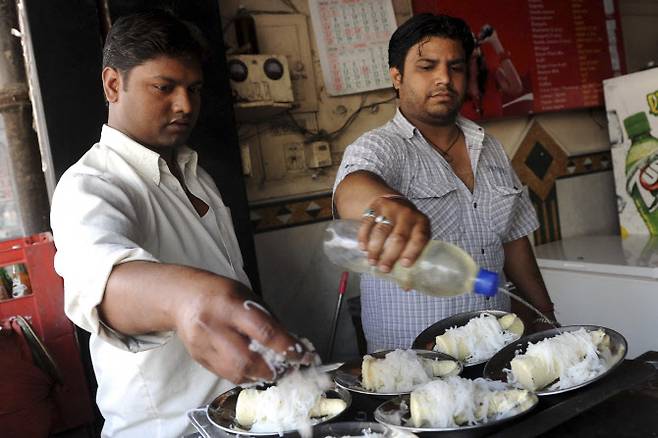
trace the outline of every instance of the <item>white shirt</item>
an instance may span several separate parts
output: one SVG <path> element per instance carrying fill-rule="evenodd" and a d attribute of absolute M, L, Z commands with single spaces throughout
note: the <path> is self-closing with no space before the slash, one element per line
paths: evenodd
<path fill-rule="evenodd" d="M 464 135 L 474 177 L 474 191 L 470 191 L 454 172 L 448 163 L 399 110 L 390 122 L 361 136 L 346 149 L 337 176 L 334 190 L 347 175 L 358 170 L 369 171 L 381 177 L 388 185 L 407 197 L 422 212 L 430 219 L 432 239 L 450 242 L 464 249 L 480 267 L 502 274 L 504 260 L 503 244 L 527 235 L 538 227 L 535 211 L 499 142 L 472 121 L 458 116 L 456 123 Z M 510 303 L 507 295 L 499 294 L 489 299 L 475 294 L 465 294 L 452 297 L 433 297 L 414 291 L 406 292 L 391 281 L 363 273 L 361 277 L 362 320 L 369 351 L 400 348 L 409 348 L 418 334 L 433 323 L 458 313 L 483 309 L 509 310 Z"/>
<path fill-rule="evenodd" d="M 115 332 L 98 320 L 97 305 L 102 301 L 108 276 L 115 265 L 136 260 L 185 265 L 207 270 L 249 285 L 228 209 L 223 203 L 218 190 L 210 176 L 197 165 L 197 153 L 186 147 L 178 149 L 177 160 L 189 191 L 209 205 L 209 211 L 201 219 L 162 157 L 114 129 L 104 125 L 99 141 L 61 177 L 52 200 L 51 223 L 56 246 L 55 269 L 65 280 L 65 312 L 74 323 L 91 332 L 90 347 L 92 361 L 98 382 L 97 403 L 105 419 L 102 435 L 116 437 L 175 437 L 192 430 L 186 417 L 186 411 L 207 403 L 233 385 L 208 371 L 191 358 L 179 338 L 172 332 L 130 337 Z"/>

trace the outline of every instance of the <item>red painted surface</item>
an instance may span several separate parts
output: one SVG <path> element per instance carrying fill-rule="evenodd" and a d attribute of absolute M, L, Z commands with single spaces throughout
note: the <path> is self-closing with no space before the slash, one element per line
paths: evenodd
<path fill-rule="evenodd" d="M 55 249 L 50 233 L 42 233 L 29 237 L 0 242 L 0 266 L 22 263 L 26 265 L 31 284 L 32 294 L 12 299 L 0 301 L 0 319 L 18 315 L 26 317 L 56 363 L 63 377 L 63 384 L 56 387 L 54 394 L 56 408 L 53 432 L 69 429 L 94 422 L 92 402 L 84 372 L 74 326 L 66 316 L 64 310 L 63 280 L 56 274 L 53 264 Z"/>
<path fill-rule="evenodd" d="M 481 44 L 482 58 L 488 72 L 480 102 L 481 113 L 477 112 L 474 100 L 467 101 L 461 114 L 472 119 L 487 119 L 505 116 L 516 116 L 542 112 L 604 106 L 601 80 L 625 73 L 625 58 L 623 47 L 618 2 L 614 0 L 614 12 L 606 15 L 602 0 L 573 0 L 563 1 L 541 0 L 506 0 L 502 2 L 487 0 L 413 0 L 413 10 L 415 14 L 423 12 L 441 13 L 460 17 L 468 23 L 476 37 L 486 24 L 494 28 L 504 49 L 504 53 L 496 53 L 490 40 Z M 505 86 L 505 77 L 510 78 L 509 65 L 517 72 L 522 88 Z M 612 40 L 619 56 L 619 70 L 613 70 L 609 46 Z M 614 40 L 609 39 L 607 29 L 609 23 L 616 26 Z M 513 94 L 505 93 L 512 90 Z"/>

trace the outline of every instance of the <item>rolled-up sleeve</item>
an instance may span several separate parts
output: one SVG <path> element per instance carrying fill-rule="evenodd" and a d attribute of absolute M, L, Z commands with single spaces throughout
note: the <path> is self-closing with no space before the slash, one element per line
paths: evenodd
<path fill-rule="evenodd" d="M 403 144 L 396 144 L 396 140 L 403 142 L 401 138 L 380 133 L 375 131 L 363 135 L 346 148 L 337 174 L 333 189 L 334 196 L 339 184 L 350 174 L 357 171 L 368 171 L 378 176 L 393 188 L 399 187 L 400 181 L 401 169 L 405 159 L 400 150 Z M 333 214 L 337 217 L 335 203 L 332 202 L 333 208 Z"/>
<path fill-rule="evenodd" d="M 503 240 L 505 242 L 509 242 L 527 236 L 539 227 L 536 211 L 529 197 L 528 191 L 527 187 L 523 186 L 513 169 L 510 166 L 510 171 L 517 187 L 523 187 L 518 201 L 512 213 L 509 230 Z"/>
<path fill-rule="evenodd" d="M 377 175 L 383 179 L 387 184 L 393 187 L 399 185 L 400 169 L 404 158 L 399 149 L 401 145 L 396 145 L 394 139 L 389 136 L 371 132 L 362 136 L 346 148 L 336 178 L 334 185 L 334 191 L 345 177 L 351 173 L 357 171 L 368 171 Z"/>
<path fill-rule="evenodd" d="M 126 336 L 110 328 L 99 319 L 98 306 L 103 299 L 107 282 L 114 266 L 131 261 L 141 261 L 158 262 L 157 258 L 141 247 L 139 242 L 143 240 L 144 227 L 139 222 L 136 212 L 139 207 L 132 202 L 129 196 L 120 186 L 97 175 L 65 173 L 61 178 L 53 196 L 51 212 L 51 225 L 57 251 L 55 257 L 55 270 L 64 279 L 65 299 L 65 313 L 75 324 L 120 348 L 135 352 L 150 349 L 163 344 L 172 336 L 171 332 L 152 333 L 136 336 Z"/>

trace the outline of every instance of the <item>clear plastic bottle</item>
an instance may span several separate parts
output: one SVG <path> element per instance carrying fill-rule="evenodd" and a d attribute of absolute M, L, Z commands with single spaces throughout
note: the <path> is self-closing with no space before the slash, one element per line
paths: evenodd
<path fill-rule="evenodd" d="M 478 267 L 470 256 L 460 248 L 449 243 L 433 240 L 428 243 L 418 259 L 411 267 L 405 268 L 397 262 L 389 273 L 384 273 L 368 263 L 366 252 L 358 248 L 357 233 L 361 223 L 353 220 L 334 220 L 327 226 L 324 244 L 324 252 L 332 262 L 354 272 L 368 273 L 394 281 L 403 288 L 416 290 L 432 296 L 453 296 L 471 292 L 487 296 L 494 296 L 498 290 L 498 274 Z"/>

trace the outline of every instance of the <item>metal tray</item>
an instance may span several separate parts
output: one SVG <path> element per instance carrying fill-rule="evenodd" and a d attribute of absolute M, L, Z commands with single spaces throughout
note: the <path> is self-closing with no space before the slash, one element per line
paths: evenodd
<path fill-rule="evenodd" d="M 243 429 L 239 423 L 235 420 L 235 409 L 238 396 L 243 388 L 236 387 L 216 397 L 206 408 L 206 414 L 210 423 L 224 431 L 234 435 L 263 436 L 279 436 L 279 432 L 253 432 Z M 335 388 L 325 391 L 326 398 L 339 398 L 346 402 L 346 406 L 344 410 L 332 417 L 327 417 L 315 424 L 322 424 L 337 418 L 345 412 L 350 407 L 352 398 L 349 392 L 342 388 Z M 292 435 L 297 436 L 296 430 L 282 431 L 281 435 Z"/>
<path fill-rule="evenodd" d="M 391 397 L 409 393 L 412 390 L 386 393 L 372 391 L 363 387 L 361 381 L 362 358 L 354 360 L 345 363 L 336 370 L 334 380 L 337 386 L 348 390 L 354 392 L 371 396 Z M 413 349 L 421 357 L 434 360 L 450 360 L 456 362 L 459 367 L 458 376 L 463 370 L 463 364 L 451 356 L 443 353 L 421 349 Z M 386 350 L 371 354 L 374 358 L 382 359 L 393 350 Z"/>
<path fill-rule="evenodd" d="M 584 328 L 589 331 L 601 329 L 610 337 L 610 350 L 603 356 L 606 361 L 608 366 L 607 370 L 587 381 L 582 383 L 568 388 L 552 390 L 545 389 L 534 392 L 540 396 L 545 396 L 552 395 L 574 390 L 590 384 L 604 377 L 612 372 L 615 368 L 621 364 L 627 353 L 627 343 L 624 337 L 614 330 L 604 327 L 593 325 L 572 325 L 547 330 L 529 335 L 522 338 L 515 342 L 508 345 L 493 356 L 487 363 L 484 370 L 484 377 L 491 379 L 498 380 L 507 381 L 507 375 L 503 369 L 510 369 L 510 362 L 517 354 L 525 352 L 529 343 L 535 343 L 544 339 L 552 337 L 565 332 L 572 332 Z"/>
<path fill-rule="evenodd" d="M 314 427 L 312 433 L 314 438 L 339 437 L 349 437 L 364 436 L 364 430 L 371 432 L 384 435 L 385 438 L 414 438 L 416 435 L 409 433 L 401 435 L 392 429 L 380 423 L 372 422 L 355 422 L 338 422 L 319 425 Z"/>
<path fill-rule="evenodd" d="M 453 327 L 460 327 L 466 325 L 472 318 L 477 317 L 484 313 L 492 315 L 499 318 L 509 313 L 501 310 L 476 310 L 457 314 L 439 321 L 424 330 L 417 336 L 412 345 L 412 348 L 433 350 L 435 343 L 435 338 L 445 333 L 449 329 Z M 469 367 L 478 365 L 488 361 L 486 359 L 474 362 L 464 362 L 464 367 Z"/>
<path fill-rule="evenodd" d="M 421 427 L 403 426 L 399 424 L 393 424 L 389 417 L 397 417 L 401 420 L 408 420 L 410 417 L 409 405 L 410 407 L 410 395 L 403 395 L 385 402 L 375 409 L 374 414 L 375 420 L 385 425 L 405 432 L 418 434 L 422 433 L 425 437 L 435 435 L 442 437 L 454 436 L 463 437 L 477 437 L 486 435 L 490 433 L 499 426 L 513 420 L 525 415 L 534 409 L 537 405 L 539 401 L 537 395 L 531 394 L 533 398 L 533 404 L 527 409 L 514 415 L 508 417 L 469 426 L 467 425 L 458 427 L 444 428 Z"/>

